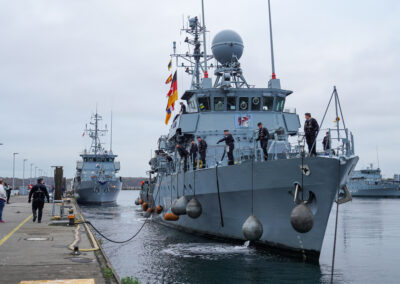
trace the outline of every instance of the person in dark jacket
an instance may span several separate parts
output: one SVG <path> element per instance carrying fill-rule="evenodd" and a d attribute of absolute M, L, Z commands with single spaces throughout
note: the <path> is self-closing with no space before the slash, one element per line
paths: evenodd
<path fill-rule="evenodd" d="M 206 166 L 206 157 L 207 145 L 206 141 L 199 136 L 198 138 L 197 136 L 198 144 L 198 149 L 200 157 L 200 163 L 201 161 L 200 168 L 205 168 Z"/>
<path fill-rule="evenodd" d="M 260 141 L 260 145 L 263 151 L 264 155 L 264 160 L 267 161 L 268 159 L 268 149 L 267 149 L 269 137 L 269 133 L 267 128 L 264 128 L 262 123 L 260 122 L 257 124 L 259 128 L 258 135 L 258 139 L 257 137 L 256 141 Z"/>
<path fill-rule="evenodd" d="M 191 145 L 189 153 L 192 161 L 193 169 L 194 170 L 198 169 L 197 168 L 197 157 L 198 147 L 194 140 L 192 140 L 191 143 Z"/>
<path fill-rule="evenodd" d="M 6 183 L 4 181 L 4 190 L 5 188 L 7 198 L 6 203 L 8 204 L 11 202 L 9 202 L 11 194 L 12 187 Z"/>
<path fill-rule="evenodd" d="M 312 118 L 310 113 L 305 113 L 305 118 L 306 120 L 304 125 L 304 129 L 306 140 L 308 147 L 310 156 L 315 156 L 317 155 L 315 141 L 316 138 L 319 130 L 319 126 L 317 122 L 314 118 Z"/>
<path fill-rule="evenodd" d="M 48 203 L 49 201 L 49 195 L 46 187 L 42 178 L 39 178 L 36 185 L 30 190 L 29 194 L 29 198 L 28 202 L 30 203 L 33 197 L 32 206 L 33 218 L 33 222 L 35 222 L 37 218 L 38 219 L 38 223 L 41 223 L 42 215 L 45 199 L 46 198 Z M 38 215 L 37 213 L 38 210 Z"/>
<path fill-rule="evenodd" d="M 187 113 L 186 109 L 186 105 L 182 102 L 180 102 L 181 109 L 180 110 L 180 114 L 186 114 Z"/>
<path fill-rule="evenodd" d="M 217 143 L 218 144 L 224 141 L 228 149 L 227 156 L 228 154 L 228 165 L 234 165 L 234 158 L 233 154 L 234 146 L 234 140 L 233 136 L 229 133 L 229 130 L 224 130 L 224 138 L 220 139 Z"/>
<path fill-rule="evenodd" d="M 184 161 L 184 172 L 188 171 L 187 170 L 187 159 L 189 154 L 185 148 L 179 144 L 176 144 L 176 148 L 182 160 L 183 157 Z"/>
<path fill-rule="evenodd" d="M 322 142 L 324 151 L 326 151 L 330 150 L 331 146 L 330 148 L 330 141 L 329 132 L 326 132 L 326 136 L 324 137 Z"/>

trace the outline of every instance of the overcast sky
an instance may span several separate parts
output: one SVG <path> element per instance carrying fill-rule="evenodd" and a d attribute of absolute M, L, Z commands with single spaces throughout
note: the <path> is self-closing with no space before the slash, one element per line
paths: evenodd
<path fill-rule="evenodd" d="M 166 68 L 174 39 L 182 52 L 187 52 L 181 44 L 184 38 L 180 33 L 183 17 L 200 15 L 201 0 L 156 0 L 150 1 L 114 0 L 51 0 L 0 1 L 0 92 L 1 100 L 0 123 L 1 127 L 0 140 L 0 176 L 12 176 L 12 153 L 17 151 L 16 175 L 22 177 L 22 158 L 28 159 L 26 170 L 28 177 L 30 162 L 49 172 L 52 165 L 63 165 L 68 177 L 73 176 L 76 162 L 82 149 L 90 145 L 90 139 L 81 135 L 97 105 L 108 124 L 111 109 L 114 114 L 114 130 L 113 149 L 121 160 L 121 176 L 142 176 L 147 169 L 151 149 L 155 150 L 157 138 L 169 130 L 164 124 L 167 86 L 163 83 L 169 74 Z M 400 128 L 400 51 L 400 2 L 387 0 L 322 1 L 318 0 L 272 0 L 276 72 L 283 88 L 295 91 L 287 100 L 286 107 L 295 107 L 300 114 L 309 111 L 320 121 L 334 85 L 338 87 L 347 126 L 354 132 L 357 153 L 360 157 L 359 167 L 364 167 L 369 163 L 376 164 L 378 147 L 381 167 L 386 178 L 400 172 L 399 154 Z M 270 76 L 270 65 L 266 0 L 205 0 L 206 20 L 209 50 L 212 37 L 221 30 L 230 28 L 242 35 L 245 47 L 241 62 L 247 82 L 264 88 Z M 179 94 L 189 87 L 188 79 L 181 70 L 178 74 Z M 329 117 L 327 126 L 332 126 L 333 117 Z"/>

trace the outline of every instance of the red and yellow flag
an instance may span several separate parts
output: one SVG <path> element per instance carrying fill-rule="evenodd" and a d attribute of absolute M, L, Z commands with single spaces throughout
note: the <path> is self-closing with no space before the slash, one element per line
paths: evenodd
<path fill-rule="evenodd" d="M 172 79 L 170 89 L 167 95 L 168 99 L 168 102 L 166 110 L 167 112 L 165 122 L 165 124 L 168 124 L 168 122 L 171 116 L 171 114 L 174 109 L 174 105 L 177 100 L 178 100 L 177 83 L 177 71 L 175 71 L 175 72 Z"/>
<path fill-rule="evenodd" d="M 172 80 L 173 79 L 172 74 L 170 74 L 165 83 L 166 84 L 170 83 Z"/>

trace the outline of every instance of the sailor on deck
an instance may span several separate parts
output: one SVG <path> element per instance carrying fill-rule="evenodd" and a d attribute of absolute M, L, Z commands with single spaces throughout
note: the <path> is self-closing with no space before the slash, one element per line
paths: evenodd
<path fill-rule="evenodd" d="M 198 147 L 194 140 L 192 140 L 191 143 L 191 145 L 189 153 L 191 160 L 192 160 L 193 170 L 196 170 L 197 166 L 197 157 Z"/>
<path fill-rule="evenodd" d="M 304 129 L 306 140 L 308 147 L 310 156 L 315 156 L 317 155 L 315 141 L 316 138 L 319 130 L 319 126 L 317 122 L 314 118 L 312 118 L 310 113 L 305 113 L 305 118 L 306 120 L 304 125 Z"/>
<path fill-rule="evenodd" d="M 267 149 L 269 137 L 269 133 L 267 128 L 264 128 L 262 123 L 260 122 L 257 124 L 259 128 L 258 135 L 258 139 L 257 137 L 256 141 L 260 141 L 260 145 L 263 150 L 264 156 L 264 160 L 267 161 L 268 159 L 268 149 Z"/>
<path fill-rule="evenodd" d="M 228 165 L 234 165 L 234 158 L 233 154 L 234 146 L 234 140 L 233 136 L 229 133 L 229 130 L 224 130 L 224 138 L 220 139 L 217 143 L 218 144 L 221 142 L 225 141 L 225 143 L 228 149 L 227 153 L 228 157 Z"/>
<path fill-rule="evenodd" d="M 198 138 L 197 136 L 198 144 L 198 149 L 200 157 L 200 163 L 201 161 L 200 168 L 205 168 L 206 166 L 206 156 L 207 146 L 208 146 L 205 140 L 201 139 L 203 138 L 199 136 Z"/>
<path fill-rule="evenodd" d="M 187 170 L 187 159 L 189 154 L 187 150 L 181 145 L 180 144 L 176 144 L 176 148 L 182 160 L 183 157 L 184 161 L 184 172 L 188 171 Z"/>

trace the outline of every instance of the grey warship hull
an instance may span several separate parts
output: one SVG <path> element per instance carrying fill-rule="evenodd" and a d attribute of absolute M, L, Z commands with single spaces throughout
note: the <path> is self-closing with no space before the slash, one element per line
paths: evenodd
<path fill-rule="evenodd" d="M 122 183 L 119 179 L 115 181 L 109 181 L 104 184 L 101 184 L 95 181 L 83 181 L 75 187 L 75 194 L 78 203 L 83 204 L 100 204 L 115 203 L 119 193 L 122 187 Z"/>
<path fill-rule="evenodd" d="M 381 185 L 373 186 L 368 186 L 366 185 L 358 187 L 360 188 L 354 187 L 350 187 L 349 185 L 349 190 L 353 197 L 375 197 L 396 198 L 400 198 L 400 187 L 397 185 L 391 184 L 387 185 L 379 184 Z"/>
<path fill-rule="evenodd" d="M 202 206 L 202 215 L 195 220 L 185 215 L 181 215 L 178 221 L 167 221 L 162 218 L 162 214 L 152 218 L 161 223 L 188 232 L 223 239 L 245 241 L 242 231 L 242 225 L 251 213 L 252 199 L 252 191 L 251 184 L 253 184 L 254 207 L 253 212 L 262 223 L 264 232 L 261 238 L 254 245 L 278 250 L 280 254 L 286 254 L 313 262 L 318 261 L 330 212 L 339 186 L 343 186 L 346 182 L 351 171 L 358 161 L 358 157 L 351 157 L 341 162 L 337 159 L 319 157 L 321 158 L 305 158 L 303 163 L 301 159 L 276 160 L 264 162 L 254 162 L 253 167 L 250 161 L 234 166 L 223 166 L 216 168 L 211 168 L 165 176 L 159 175 L 153 189 L 147 194 L 142 193 L 142 199 L 148 197 L 149 203 L 162 204 L 166 213 L 171 207 L 172 200 L 185 194 L 189 199 L 195 194 Z M 308 199 L 308 206 L 314 215 L 314 225 L 311 231 L 305 234 L 297 233 L 290 224 L 290 216 L 293 209 L 296 205 L 293 201 L 294 195 L 294 182 L 301 183 L 303 177 L 304 199 Z M 301 167 L 302 163 L 308 166 L 311 172 L 309 176 L 302 175 Z"/>

